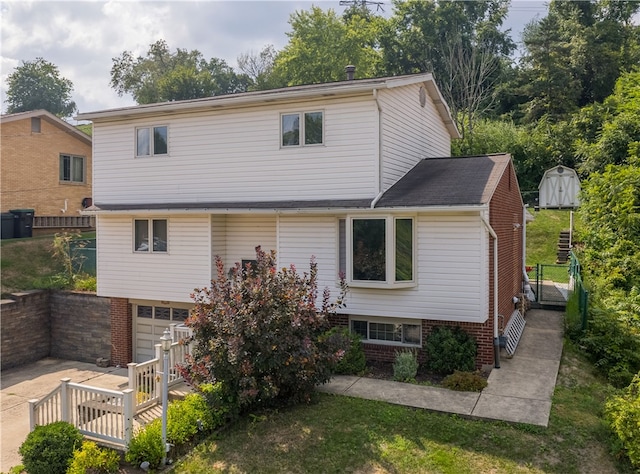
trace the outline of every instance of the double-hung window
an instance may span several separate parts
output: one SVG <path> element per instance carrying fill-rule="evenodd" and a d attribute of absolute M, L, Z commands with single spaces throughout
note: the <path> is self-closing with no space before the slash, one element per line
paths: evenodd
<path fill-rule="evenodd" d="M 134 219 L 134 252 L 147 252 L 166 253 L 168 241 L 167 219 Z"/>
<path fill-rule="evenodd" d="M 85 183 L 85 158 L 82 156 L 77 156 L 66 154 L 60 154 L 59 179 L 60 181 L 66 183 Z"/>
<path fill-rule="evenodd" d="M 322 111 L 313 111 L 311 112 L 305 112 L 287 113 L 281 115 L 281 147 L 297 146 L 320 145 L 324 143 L 324 115 Z"/>
<path fill-rule="evenodd" d="M 383 217 L 352 217 L 347 220 L 348 224 L 344 225 L 340 222 L 340 266 L 343 266 L 343 255 L 348 256 L 345 267 L 348 282 L 354 286 L 401 287 L 412 286 L 415 280 L 415 258 L 414 217 L 409 217 L 381 216 Z"/>
<path fill-rule="evenodd" d="M 136 156 L 147 156 L 168 155 L 168 126 L 162 126 L 140 127 L 136 129 Z"/>
<path fill-rule="evenodd" d="M 350 322 L 350 328 L 352 332 L 361 336 L 363 340 L 371 342 L 408 345 L 413 346 L 421 346 L 421 322 L 397 321 L 387 319 L 360 317 L 354 317 Z"/>

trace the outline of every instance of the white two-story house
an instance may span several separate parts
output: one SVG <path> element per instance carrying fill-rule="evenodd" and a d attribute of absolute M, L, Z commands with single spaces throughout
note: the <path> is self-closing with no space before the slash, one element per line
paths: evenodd
<path fill-rule="evenodd" d="M 277 251 L 279 267 L 293 264 L 303 272 L 313 255 L 318 263 L 320 287 L 337 288 L 339 272 L 345 273 L 349 288 L 345 307 L 333 322 L 363 335 L 367 356 L 391 361 L 398 348 L 421 348 L 432 328 L 438 324 L 458 325 L 473 334 L 479 343 L 478 366 L 494 362 L 494 340 L 514 310 L 513 298 L 522 292 L 522 258 L 523 204 L 509 155 L 449 158 L 451 140 L 460 136 L 431 74 L 348 81 L 139 106 L 80 114 L 77 119 L 93 121 L 93 209 L 97 217 L 97 295 L 111 298 L 112 364 L 149 359 L 163 331 L 171 322 L 182 322 L 187 316 L 194 288 L 206 287 L 215 275 L 214 257 L 219 254 L 227 266 L 255 258 L 255 246 Z"/>

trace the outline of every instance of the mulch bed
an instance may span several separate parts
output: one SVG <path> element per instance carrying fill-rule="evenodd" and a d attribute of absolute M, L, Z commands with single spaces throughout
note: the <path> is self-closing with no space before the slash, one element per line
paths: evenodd
<path fill-rule="evenodd" d="M 363 376 L 370 378 L 388 380 L 393 380 L 393 363 L 389 362 L 368 361 L 366 370 Z M 434 385 L 441 385 L 444 376 L 439 375 L 427 372 L 422 366 L 420 366 L 417 373 L 416 378 L 416 383 L 426 383 Z"/>

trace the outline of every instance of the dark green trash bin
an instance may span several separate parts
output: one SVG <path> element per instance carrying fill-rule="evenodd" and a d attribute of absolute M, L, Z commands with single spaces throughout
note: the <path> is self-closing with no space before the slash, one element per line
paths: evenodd
<path fill-rule="evenodd" d="M 15 219 L 13 214 L 9 213 L 1 213 L 1 239 L 10 239 L 14 238 L 14 221 Z"/>
<path fill-rule="evenodd" d="M 10 210 L 10 212 L 14 217 L 14 238 L 23 238 L 32 237 L 32 233 L 34 213 L 34 209 L 17 209 L 15 210 Z"/>

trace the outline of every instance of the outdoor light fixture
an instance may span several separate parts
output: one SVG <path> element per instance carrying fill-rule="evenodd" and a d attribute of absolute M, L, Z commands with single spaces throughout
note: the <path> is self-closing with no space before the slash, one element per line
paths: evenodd
<path fill-rule="evenodd" d="M 169 445 L 167 442 L 167 419 L 168 397 L 168 383 L 169 361 L 169 353 L 171 349 L 172 341 L 169 329 L 166 328 L 160 340 L 161 346 L 163 353 L 162 392 L 162 442 L 165 450 L 161 465 L 163 466 L 167 464 L 167 454 L 169 450 Z"/>

